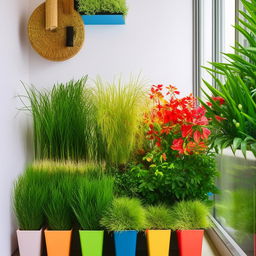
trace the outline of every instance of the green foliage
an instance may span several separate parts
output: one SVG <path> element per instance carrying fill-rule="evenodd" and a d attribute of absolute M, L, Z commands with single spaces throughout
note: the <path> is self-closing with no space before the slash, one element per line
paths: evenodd
<path fill-rule="evenodd" d="M 206 229 L 210 227 L 210 221 L 208 217 L 209 213 L 209 209 L 206 205 L 199 201 L 182 201 L 175 204 L 171 212 L 173 220 L 174 220 L 174 229 L 179 230 L 187 230 L 202 229 Z"/>
<path fill-rule="evenodd" d="M 96 145 L 95 140 L 94 126 L 95 120 L 94 119 L 95 115 L 92 104 L 89 90 L 85 88 L 86 78 L 82 78 L 81 80 L 75 81 L 71 81 L 65 84 L 58 84 L 53 87 L 51 91 L 45 91 L 41 92 L 34 88 L 26 89 L 29 101 L 30 101 L 30 106 L 25 105 L 25 109 L 30 110 L 33 116 L 34 132 L 34 141 L 35 155 L 36 159 L 55 159 L 53 160 L 67 159 L 76 161 L 82 159 L 87 160 L 91 158 L 92 152 L 95 152 L 94 145 Z"/>
<path fill-rule="evenodd" d="M 146 228 L 149 229 L 155 229 L 159 230 L 164 229 L 173 229 L 174 219 L 173 221 L 172 216 L 169 208 L 163 205 L 158 205 L 156 206 L 151 206 L 147 207 L 146 212 Z"/>
<path fill-rule="evenodd" d="M 134 230 L 141 230 L 144 228 L 145 224 L 145 210 L 138 199 L 133 198 L 121 197 L 123 198 L 118 198 L 114 199 L 111 207 L 106 211 L 105 215 L 101 220 L 101 225 L 105 227 L 107 230 L 111 231 Z"/>
<path fill-rule="evenodd" d="M 90 15 L 101 14 L 121 14 L 126 15 L 128 11 L 128 9 L 126 4 L 126 0 L 77 0 L 78 6 L 78 11 L 84 14 Z"/>
<path fill-rule="evenodd" d="M 47 173 L 49 181 L 41 187 L 45 187 L 45 190 L 48 190 L 49 196 L 49 200 L 45 206 L 44 210 L 46 217 L 49 230 L 69 230 L 72 228 L 72 224 L 73 218 L 72 211 L 70 206 L 70 202 L 73 188 L 74 188 L 74 176 L 67 173 L 58 172 L 54 173 Z"/>
<path fill-rule="evenodd" d="M 96 116 L 99 132 L 102 136 L 100 148 L 105 152 L 105 159 L 108 163 L 117 164 L 115 163 L 121 164 L 126 163 L 130 158 L 142 140 L 143 130 L 142 131 L 143 114 L 145 110 L 145 102 L 146 104 L 145 95 L 142 82 L 138 79 L 130 79 L 129 83 L 123 83 L 121 79 L 116 82 L 109 84 L 104 83 L 99 77 L 96 81 L 96 88 L 94 91 L 94 100 L 96 108 Z"/>
<path fill-rule="evenodd" d="M 43 209 L 48 199 L 47 191 L 45 189 L 41 184 L 45 181 L 43 172 L 35 172 L 29 168 L 28 168 L 24 174 L 19 177 L 15 183 L 13 193 L 13 204 L 14 210 L 18 223 L 19 228 L 22 230 L 38 230 L 42 228 L 44 223 L 44 216 Z"/>
<path fill-rule="evenodd" d="M 217 86 L 217 89 L 204 80 L 206 86 L 214 97 L 220 97 L 224 99 L 224 104 L 219 104 L 219 102 L 213 99 L 208 92 L 203 91 L 206 97 L 212 106 L 201 101 L 208 113 L 208 117 L 212 118 L 213 130 L 216 129 L 215 134 L 212 138 L 214 147 L 218 150 L 231 146 L 234 153 L 239 147 L 246 158 L 246 150 L 251 150 L 256 157 L 256 119 L 255 115 L 256 109 L 256 75 L 254 71 L 256 68 L 256 18 L 255 13 L 256 7 L 256 0 L 249 1 L 242 0 L 245 10 L 240 12 L 242 19 L 239 19 L 239 24 L 235 26 L 236 30 L 247 40 L 249 47 L 245 47 L 238 43 L 234 49 L 236 53 L 230 54 L 225 54 L 228 63 L 212 63 L 212 69 L 208 69 L 214 80 Z M 224 118 L 222 121 L 217 121 L 216 116 Z"/>
<path fill-rule="evenodd" d="M 167 161 L 163 161 L 159 155 L 152 155 L 153 162 L 148 167 L 148 163 L 139 164 L 135 165 L 131 165 L 130 169 L 124 173 L 116 172 L 116 186 L 115 190 L 117 195 L 123 196 L 125 195 L 139 197 L 146 204 L 153 204 L 164 203 L 171 206 L 174 202 L 184 200 L 197 200 L 208 201 L 208 192 L 216 193 L 215 179 L 217 175 L 217 172 L 215 168 L 215 160 L 213 155 L 205 155 L 187 155 Z"/>
<path fill-rule="evenodd" d="M 74 189 L 72 197 L 71 205 L 77 219 L 79 223 L 83 230 L 95 230 L 100 229 L 100 220 L 107 208 L 111 205 L 113 198 L 113 185 L 114 183 L 113 178 L 107 176 L 103 176 L 97 179 L 86 176 L 80 178 L 77 182 L 77 188 Z"/>

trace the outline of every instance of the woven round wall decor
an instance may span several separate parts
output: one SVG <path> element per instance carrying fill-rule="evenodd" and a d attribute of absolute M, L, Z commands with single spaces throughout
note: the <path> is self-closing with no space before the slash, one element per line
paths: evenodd
<path fill-rule="evenodd" d="M 84 24 L 80 14 L 73 9 L 68 13 L 63 11 L 64 6 L 62 0 L 58 0 L 58 27 L 54 30 L 46 30 L 45 26 L 46 18 L 45 7 L 45 3 L 42 4 L 35 9 L 30 18 L 28 24 L 28 31 L 29 39 L 33 48 L 38 52 L 38 54 L 47 59 L 53 61 L 63 61 L 68 59 L 72 57 L 78 53 L 81 48 L 83 44 L 85 35 L 84 28 Z M 72 47 L 68 47 L 66 44 L 67 38 L 67 27 L 72 27 L 73 34 L 73 38 Z"/>

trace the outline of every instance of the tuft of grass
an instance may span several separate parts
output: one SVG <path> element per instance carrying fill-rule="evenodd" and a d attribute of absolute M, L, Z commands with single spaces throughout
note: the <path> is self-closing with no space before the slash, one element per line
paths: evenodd
<path fill-rule="evenodd" d="M 118 198 L 114 199 L 112 204 L 111 207 L 109 207 L 104 216 L 101 220 L 101 225 L 105 227 L 107 230 L 111 231 L 134 230 L 140 230 L 144 229 L 145 225 L 145 210 L 138 199 L 133 198 L 121 197 L 123 198 Z"/>
<path fill-rule="evenodd" d="M 159 205 L 155 206 L 151 206 L 147 207 L 146 212 L 146 225 L 147 229 L 163 230 L 168 229 L 173 229 L 174 223 L 171 213 L 170 209 L 167 206 L 163 205 Z"/>
<path fill-rule="evenodd" d="M 105 155 L 106 163 L 122 164 L 126 163 L 131 157 L 135 151 L 142 142 L 143 134 L 143 114 L 145 113 L 146 105 L 146 95 L 143 84 L 139 78 L 133 79 L 132 77 L 129 82 L 124 84 L 120 77 L 120 79 L 111 83 L 105 83 L 99 78 L 95 81 L 96 87 L 93 94 L 96 110 L 97 121 L 99 132 L 101 135 L 101 144 L 98 148 L 102 149 Z"/>
<path fill-rule="evenodd" d="M 128 9 L 127 5 L 126 4 L 126 0 L 77 0 L 78 11 L 82 13 L 87 15 L 104 14 L 120 14 L 127 15 Z"/>
<path fill-rule="evenodd" d="M 94 117 L 95 115 L 92 107 L 90 90 L 85 87 L 85 85 L 87 78 L 86 77 L 76 81 L 72 80 L 65 84 L 57 84 L 53 86 L 52 90 L 48 91 L 38 91 L 35 87 L 26 88 L 28 98 L 30 102 L 30 106 L 25 106 L 25 109 L 30 110 L 33 116 L 34 136 L 34 141 L 35 155 L 36 159 L 51 159 L 58 160 L 63 159 L 77 161 L 82 159 L 86 160 L 90 159 L 94 151 L 93 145 L 96 145 L 95 140 L 94 128 L 93 124 L 95 123 Z"/>
<path fill-rule="evenodd" d="M 48 229 L 53 230 L 70 230 L 72 227 L 72 222 L 73 218 L 72 211 L 70 205 L 72 190 L 74 187 L 74 176 L 63 172 L 52 173 L 48 174 L 49 181 L 46 185 L 46 190 L 48 187 L 49 199 L 44 209 L 47 221 Z"/>
<path fill-rule="evenodd" d="M 100 229 L 100 220 L 107 208 L 111 205 L 113 198 L 113 187 L 114 181 L 112 177 L 104 176 L 100 178 L 95 179 L 95 177 L 91 178 L 87 176 L 77 179 L 77 188 L 74 189 L 72 197 L 71 204 L 73 211 L 79 223 L 83 230 L 96 230 Z"/>
<path fill-rule="evenodd" d="M 172 217 L 174 221 L 174 229 L 179 230 L 188 230 L 201 229 L 205 229 L 210 227 L 210 221 L 208 217 L 209 213 L 209 210 L 207 206 L 200 201 L 182 201 L 175 204 L 171 212 L 172 213 Z"/>
<path fill-rule="evenodd" d="M 19 229 L 24 230 L 39 230 L 43 227 L 44 223 L 44 214 L 43 210 L 45 205 L 48 198 L 47 192 L 42 184 L 45 181 L 43 172 L 35 172 L 28 168 L 17 180 L 14 185 L 13 194 L 13 206 L 16 217 L 18 223 Z"/>

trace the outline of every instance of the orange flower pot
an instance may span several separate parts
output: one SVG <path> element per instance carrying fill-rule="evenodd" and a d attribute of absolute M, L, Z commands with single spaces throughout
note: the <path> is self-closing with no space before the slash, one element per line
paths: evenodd
<path fill-rule="evenodd" d="M 178 244 L 180 253 L 180 256 L 201 256 L 202 254 L 202 247 L 204 232 L 204 230 L 178 230 L 177 233 Z"/>
<path fill-rule="evenodd" d="M 47 255 L 50 256 L 68 256 L 70 255 L 71 239 L 72 234 L 72 230 L 62 231 L 49 230 L 45 230 L 45 238 L 47 251 Z"/>
<path fill-rule="evenodd" d="M 147 240 L 147 244 L 149 256 L 168 256 L 169 254 L 170 242 L 171 234 L 171 230 L 147 230 L 146 233 Z"/>

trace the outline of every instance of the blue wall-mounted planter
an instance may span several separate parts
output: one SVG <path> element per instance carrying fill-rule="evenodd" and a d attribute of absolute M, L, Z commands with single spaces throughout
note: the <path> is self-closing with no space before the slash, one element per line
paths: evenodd
<path fill-rule="evenodd" d="M 131 230 L 127 231 L 116 231 L 114 232 L 115 250 L 116 256 L 136 256 L 136 252 L 137 234 L 138 232 L 134 230 Z"/>
<path fill-rule="evenodd" d="M 124 15 L 82 15 L 82 19 L 83 19 L 85 25 L 124 25 L 125 23 L 125 19 Z"/>

